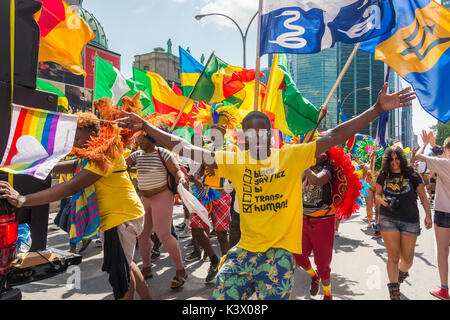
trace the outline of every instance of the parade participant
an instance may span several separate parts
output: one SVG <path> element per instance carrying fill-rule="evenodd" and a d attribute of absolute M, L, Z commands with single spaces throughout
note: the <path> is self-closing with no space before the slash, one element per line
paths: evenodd
<path fill-rule="evenodd" d="M 449 266 L 448 262 L 450 238 L 450 137 L 446 138 L 443 145 L 444 152 L 442 158 L 426 156 L 423 153 L 427 145 L 430 143 L 432 147 L 435 147 L 435 138 L 432 132 L 428 133 L 424 132 L 421 134 L 424 144 L 419 152 L 416 156 L 417 159 L 426 163 L 428 168 L 437 173 L 436 190 L 434 213 L 434 225 L 437 248 L 437 258 L 441 287 L 437 289 L 430 290 L 430 293 L 435 297 L 446 300 L 450 299 L 448 291 L 448 282 Z"/>
<path fill-rule="evenodd" d="M 202 189 L 202 174 L 200 172 L 202 165 L 198 162 L 186 157 L 182 157 L 183 162 L 187 164 L 188 168 L 189 191 L 192 195 L 194 193 L 193 188 L 195 185 L 197 189 Z M 186 222 L 185 230 L 183 232 L 180 236 L 185 235 L 187 238 L 188 234 L 191 236 L 191 241 L 184 248 L 193 248 L 192 252 L 188 253 L 185 258 L 185 261 L 190 262 L 196 261 L 201 259 L 201 248 L 199 244 L 192 231 L 190 224 L 192 215 L 189 213 L 189 218 Z M 206 142 L 205 139 L 206 137 L 198 133 L 194 133 L 191 138 L 191 144 L 196 145 L 201 148 L 203 148 Z M 209 258 L 206 252 L 204 252 L 204 262 L 209 261 Z"/>
<path fill-rule="evenodd" d="M 193 195 L 207 208 L 213 223 L 213 228 L 217 233 L 217 237 L 222 255 L 225 255 L 229 249 L 229 245 L 228 234 L 230 230 L 230 216 L 231 196 L 223 190 L 225 180 L 217 174 L 216 170 L 207 170 L 206 166 L 202 165 L 198 173 L 200 174 L 205 173 L 201 186 L 197 185 L 193 187 Z M 214 152 L 229 149 L 225 135 L 227 129 L 235 129 L 237 124 L 236 116 L 238 112 L 232 107 L 228 107 L 221 104 L 216 103 L 198 109 L 198 113 L 195 117 L 197 121 L 210 128 L 210 133 L 212 143 L 205 146 L 205 149 Z M 208 282 L 213 281 L 218 272 L 219 260 L 212 247 L 207 231 L 208 226 L 195 212 L 191 217 L 191 221 L 190 225 L 193 237 L 198 244 L 204 249 L 210 261 L 210 266 L 205 280 Z"/>
<path fill-rule="evenodd" d="M 391 300 L 400 300 L 400 284 L 409 276 L 408 270 L 412 267 L 416 241 L 420 233 L 419 209 L 417 203 L 417 195 L 419 196 L 426 215 L 424 222 L 425 227 L 429 230 L 432 226 L 430 205 L 426 195 L 422 177 L 410 167 L 405 154 L 401 146 L 395 145 L 386 149 L 384 155 L 383 160 L 382 169 L 377 179 L 376 194 L 376 199 L 380 204 L 380 214 L 378 224 L 388 254 L 387 265 L 387 271 L 389 280 L 388 287 Z"/>
<path fill-rule="evenodd" d="M 152 276 L 151 265 L 151 253 L 152 249 L 150 237 L 153 229 L 161 243 L 164 245 L 176 267 L 176 274 L 172 280 L 170 287 L 174 289 L 180 288 L 186 282 L 187 276 L 182 259 L 181 251 L 177 240 L 171 233 L 174 197 L 174 195 L 168 188 L 168 170 L 175 178 L 177 183 L 186 184 L 183 172 L 180 169 L 178 163 L 168 150 L 163 148 L 157 147 L 155 141 L 147 135 L 144 135 L 139 143 L 141 149 L 132 153 L 125 161 L 130 168 L 136 166 L 138 174 L 138 186 L 141 196 L 141 200 L 144 206 L 146 212 L 143 232 L 138 236 L 139 244 L 139 249 L 143 264 L 142 273 L 145 278 Z"/>
<path fill-rule="evenodd" d="M 98 210 L 100 218 L 100 232 L 103 232 L 104 258 L 102 269 L 109 274 L 109 281 L 113 289 L 115 299 L 133 299 L 136 290 L 142 299 L 151 299 L 150 293 L 146 283 L 139 269 L 133 261 L 136 239 L 143 229 L 144 208 L 132 184 L 126 171 L 127 166 L 122 155 L 126 139 L 130 138 L 129 144 L 135 135 L 128 130 L 120 129 L 117 125 L 105 124 L 98 126 L 99 120 L 93 113 L 82 113 L 79 119 L 72 153 L 79 159 L 88 159 L 88 164 L 68 181 L 45 190 L 25 196 L 21 195 L 5 182 L 0 182 L 0 198 L 6 198 L 13 205 L 17 207 L 24 207 L 40 205 L 60 200 L 75 194 L 90 186 L 94 186 L 98 204 Z M 54 172 L 74 174 L 77 169 L 77 161 L 60 162 L 54 169 Z M 113 118 L 108 107 L 113 104 L 108 101 L 104 109 L 100 109 L 100 114 L 105 113 L 102 117 Z M 96 101 L 97 108 L 102 108 L 102 102 Z"/>
<path fill-rule="evenodd" d="M 227 180 L 225 180 L 224 187 L 225 192 L 229 193 L 231 198 L 230 213 L 230 232 L 229 236 L 230 248 L 234 247 L 239 242 L 241 235 L 240 227 L 239 204 L 233 184 Z"/>
<path fill-rule="evenodd" d="M 335 222 L 335 208 L 331 207 L 332 202 L 333 166 L 329 163 L 327 154 L 323 153 L 317 158 L 316 165 L 304 171 L 306 180 L 303 183 L 303 222 L 302 245 L 302 254 L 294 254 L 296 263 L 306 271 L 311 277 L 310 295 L 315 296 L 319 291 L 319 284 L 321 279 L 324 292 L 324 300 L 331 300 L 331 282 L 330 280 L 331 270 L 330 266 L 332 258 L 332 252 L 334 240 Z M 317 272 L 312 266 L 309 257 L 314 250 L 314 260 L 317 267 Z"/>
<path fill-rule="evenodd" d="M 320 155 L 315 165 L 305 171 L 303 186 L 303 221 L 302 254 L 294 254 L 297 264 L 305 270 L 311 277 L 310 294 L 314 297 L 319 291 L 319 284 L 321 279 L 324 293 L 324 300 L 332 300 L 330 279 L 331 273 L 331 264 L 334 240 L 335 224 L 344 219 L 348 219 L 359 207 L 355 200 L 360 196 L 362 185 L 359 181 L 359 177 L 349 155 L 345 154 L 342 147 L 335 147 Z M 312 252 L 314 253 L 314 260 L 317 267 L 317 271 L 312 267 L 309 257 Z"/>
<path fill-rule="evenodd" d="M 363 179 L 365 183 L 368 187 L 367 192 L 367 197 L 365 197 L 366 207 L 366 215 L 368 222 L 367 228 L 371 227 L 374 231 L 373 237 L 377 239 L 382 236 L 377 226 L 379 215 L 379 204 L 377 203 L 375 195 L 376 191 L 376 180 L 378 175 L 377 164 L 378 160 L 382 160 L 381 159 L 382 152 L 377 151 L 372 153 L 373 154 L 368 155 L 367 162 L 363 166 Z M 376 149 L 381 151 L 383 149 Z"/>
<path fill-rule="evenodd" d="M 143 130 L 163 146 L 170 150 L 175 150 L 185 156 L 201 161 L 217 171 L 218 175 L 231 181 L 238 195 L 241 227 L 241 238 L 237 246 L 228 252 L 216 282 L 213 299 L 246 299 L 256 292 L 259 299 L 287 299 L 291 297 L 295 264 L 293 253 L 301 254 L 302 243 L 302 210 L 301 181 L 300 177 L 305 170 L 315 164 L 316 157 L 338 144 L 344 143 L 349 137 L 361 130 L 383 112 L 410 105 L 416 94 L 408 88 L 393 94 L 387 94 L 389 84 L 385 83 L 380 93 L 376 104 L 358 116 L 326 132 L 322 138 L 310 143 L 295 145 L 287 145 L 280 149 L 271 149 L 272 127 L 270 120 L 264 113 L 252 111 L 243 119 L 242 126 L 246 139 L 246 150 L 234 152 L 213 152 L 195 147 L 183 140 L 158 129 L 151 125 L 135 114 L 127 112 L 122 112 L 121 126 L 135 130 Z"/>
<path fill-rule="evenodd" d="M 365 197 L 366 209 L 366 217 L 368 221 L 368 228 L 372 227 L 371 223 L 374 218 L 374 196 L 376 188 L 375 189 L 372 172 L 370 168 L 370 164 L 364 162 L 363 167 L 363 173 L 362 178 L 364 182 L 368 185 L 367 196 Z"/>

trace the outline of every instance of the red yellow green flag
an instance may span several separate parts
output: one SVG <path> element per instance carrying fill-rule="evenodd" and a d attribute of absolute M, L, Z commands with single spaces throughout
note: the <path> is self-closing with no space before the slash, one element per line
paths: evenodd
<path fill-rule="evenodd" d="M 194 100 L 212 103 L 220 102 L 234 95 L 245 87 L 245 83 L 255 79 L 255 70 L 232 66 L 212 54 L 209 59 L 194 88 L 190 97 Z"/>
<path fill-rule="evenodd" d="M 35 18 L 40 28 L 41 34 L 39 56 L 39 61 L 51 61 L 56 62 L 75 74 L 87 76 L 83 67 L 81 54 L 83 49 L 87 43 L 96 37 L 89 26 L 68 4 L 61 0 L 39 0 L 42 4 L 42 8 L 35 14 Z"/>
<path fill-rule="evenodd" d="M 133 72 L 134 80 L 144 85 L 144 94 L 151 98 L 151 104 L 142 111 L 144 115 L 156 112 L 163 114 L 167 114 L 173 112 L 179 113 L 188 99 L 187 104 L 180 119 L 177 124 L 177 126 L 183 126 L 190 122 L 190 116 L 194 101 L 183 96 L 178 95 L 171 89 L 167 83 L 159 74 L 148 71 L 141 70 L 137 68 L 133 67 Z"/>

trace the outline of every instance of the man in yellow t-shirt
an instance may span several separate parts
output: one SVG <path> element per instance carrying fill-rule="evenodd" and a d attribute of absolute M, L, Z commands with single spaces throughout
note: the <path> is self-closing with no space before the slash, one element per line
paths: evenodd
<path fill-rule="evenodd" d="M 336 145 L 344 143 L 350 137 L 360 131 L 383 112 L 411 105 L 410 101 L 415 99 L 415 93 L 408 88 L 393 94 L 388 94 L 388 83 L 384 83 L 376 104 L 358 116 L 326 132 L 323 137 L 311 143 L 292 146 L 285 146 L 279 150 L 271 148 L 272 128 L 269 118 L 263 113 L 256 111 L 251 112 L 243 119 L 242 126 L 246 139 L 245 152 L 212 152 L 194 146 L 182 139 L 158 129 L 133 113 L 123 112 L 122 126 L 135 130 L 142 130 L 166 148 L 218 170 L 218 175 L 225 177 L 232 182 L 238 195 L 241 223 L 241 239 L 237 245 L 229 250 L 223 265 L 218 275 L 212 299 L 246 299 L 256 292 L 259 299 L 290 299 L 292 290 L 295 261 L 292 253 L 301 253 L 302 225 L 302 203 L 301 178 L 303 171 L 315 164 L 315 158 Z"/>

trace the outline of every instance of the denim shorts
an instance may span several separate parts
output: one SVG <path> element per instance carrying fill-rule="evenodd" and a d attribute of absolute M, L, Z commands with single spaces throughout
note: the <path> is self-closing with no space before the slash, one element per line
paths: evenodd
<path fill-rule="evenodd" d="M 420 222 L 414 223 L 397 220 L 380 214 L 379 216 L 379 220 L 377 225 L 380 231 L 398 231 L 401 233 L 407 234 L 413 236 L 419 236 L 421 231 Z"/>
<path fill-rule="evenodd" d="M 446 228 L 450 228 L 450 213 L 440 211 L 436 211 L 435 209 L 434 219 L 434 223 L 439 227 Z"/>

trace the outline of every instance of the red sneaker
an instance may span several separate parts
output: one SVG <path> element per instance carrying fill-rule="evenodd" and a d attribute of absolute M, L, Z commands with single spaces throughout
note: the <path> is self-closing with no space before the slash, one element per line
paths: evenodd
<path fill-rule="evenodd" d="M 445 300 L 450 300 L 448 289 L 439 288 L 441 289 L 437 290 L 430 290 L 430 294 L 440 299 Z"/>
<path fill-rule="evenodd" d="M 316 296 L 318 294 L 319 290 L 320 278 L 319 276 L 316 276 L 311 278 L 310 293 L 311 296 Z"/>
<path fill-rule="evenodd" d="M 374 235 L 373 233 L 373 238 L 376 239 L 380 238 L 381 236 L 381 232 L 379 231 L 375 231 Z"/>

